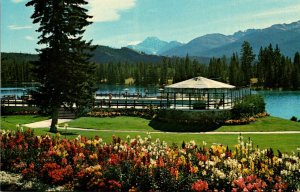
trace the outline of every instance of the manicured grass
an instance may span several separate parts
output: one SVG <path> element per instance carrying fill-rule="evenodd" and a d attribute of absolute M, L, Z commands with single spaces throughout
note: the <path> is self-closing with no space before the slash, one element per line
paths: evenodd
<path fill-rule="evenodd" d="M 67 130 L 66 135 L 64 130 L 59 130 L 62 138 L 75 138 L 79 135 L 85 136 L 91 138 L 97 135 L 101 137 L 106 142 L 111 142 L 112 135 L 116 135 L 125 140 L 128 134 L 133 138 L 138 135 L 144 138 L 147 134 L 144 132 L 152 132 L 151 135 L 154 140 L 158 138 L 163 141 L 165 141 L 170 145 L 175 142 L 180 147 L 183 141 L 187 142 L 194 139 L 200 147 L 205 140 L 210 145 L 213 143 L 219 143 L 224 145 L 228 145 L 231 149 L 234 149 L 234 145 L 237 144 L 237 139 L 238 135 L 211 135 L 203 134 L 171 133 L 153 133 L 153 131 L 157 131 L 150 126 L 150 120 L 137 117 L 125 117 L 103 118 L 97 118 L 83 117 L 70 122 L 68 126 L 72 127 L 91 128 L 102 130 L 109 130 L 104 132 L 103 131 L 99 132 L 90 130 L 86 131 L 74 130 Z M 257 135 L 259 134 L 249 135 L 244 135 L 245 141 L 249 136 L 253 140 L 255 147 L 257 144 L 261 148 L 268 148 L 272 147 L 275 151 L 278 149 L 283 152 L 289 152 L 296 151 L 300 146 L 300 134 L 271 134 Z M 261 118 L 256 122 L 248 125 L 236 126 L 224 126 L 215 131 L 288 131 L 299 130 L 300 123 L 298 123 L 274 117 Z M 1 129 L 5 129 L 16 130 L 16 124 L 24 124 L 47 119 L 47 117 L 25 115 L 23 116 L 7 116 L 5 119 L 1 116 Z M 35 134 L 40 135 L 48 134 L 49 135 L 55 136 L 56 134 L 49 133 L 49 128 L 43 128 L 39 129 L 34 129 Z M 131 132 L 130 131 L 141 131 L 141 133 Z M 116 132 L 121 131 L 127 131 L 129 132 Z"/>
<path fill-rule="evenodd" d="M 162 141 L 166 141 L 170 146 L 174 143 L 181 147 L 182 141 L 188 142 L 192 140 L 196 142 L 198 146 L 202 146 L 203 141 L 207 142 L 208 145 L 211 145 L 215 143 L 220 144 L 227 146 L 234 151 L 237 141 L 238 135 L 216 135 L 198 134 L 176 133 L 150 133 L 150 134 L 154 142 L 158 138 Z M 298 152 L 297 148 L 300 148 L 300 134 L 266 134 L 262 135 L 254 134 L 249 135 L 245 134 L 242 134 L 246 143 L 250 137 L 253 142 L 254 148 L 258 145 L 260 149 L 269 149 L 270 147 L 275 151 L 280 150 L 281 152 L 290 153 L 293 151 L 297 153 Z M 113 135 L 119 137 L 123 140 L 127 140 L 127 136 L 130 135 L 130 138 L 134 138 L 139 135 L 143 138 L 148 135 L 145 133 L 121 132 L 107 131 L 103 132 L 91 131 L 67 130 L 66 135 L 64 130 L 59 130 L 61 134 L 60 137 L 63 138 L 74 139 L 79 135 L 84 136 L 88 138 L 94 138 L 96 135 L 101 137 L 104 142 L 111 143 Z M 58 134 L 49 133 L 49 128 L 42 128 L 38 129 L 34 129 L 34 133 L 38 135 L 43 135 L 47 134 L 54 137 Z M 25 131 L 28 128 L 24 128 Z"/>
<path fill-rule="evenodd" d="M 104 118 L 88 117 L 83 117 L 72 121 L 68 123 L 70 127 L 84 128 L 91 128 L 101 130 L 124 130 L 147 131 L 149 132 L 162 130 L 169 131 L 186 131 L 190 129 L 182 125 L 168 123 L 158 122 L 157 121 L 153 122 L 149 120 L 137 117 L 108 117 Z M 237 132 L 259 132 L 282 131 L 300 131 L 300 123 L 275 117 L 264 117 L 266 118 L 261 118 L 254 122 L 250 124 L 246 125 L 222 126 L 214 131 L 221 132 L 226 132 L 230 131 Z"/>
<path fill-rule="evenodd" d="M 12 129 L 16 128 L 16 125 L 19 124 L 26 124 L 35 122 L 45 120 L 50 118 L 46 116 L 32 115 L 11 115 L 9 116 L 1 116 L 1 129 Z"/>
<path fill-rule="evenodd" d="M 244 132 L 242 131 L 249 132 L 263 132 L 282 131 L 300 131 L 300 123 L 289 120 L 287 120 L 280 118 L 270 116 L 270 117 L 261 118 L 259 119 L 255 122 L 245 125 L 224 126 L 223 126 L 216 130 L 214 131 L 223 132 L 227 132 L 231 131 L 236 132 Z"/>
<path fill-rule="evenodd" d="M 131 130 L 138 131 L 156 131 L 151 127 L 149 125 L 150 120 L 138 117 L 128 117 L 122 116 L 120 117 L 108 117 L 104 118 L 88 117 L 82 117 L 69 122 L 69 127 L 84 128 L 89 128 L 101 130 L 128 130 L 133 131 Z"/>

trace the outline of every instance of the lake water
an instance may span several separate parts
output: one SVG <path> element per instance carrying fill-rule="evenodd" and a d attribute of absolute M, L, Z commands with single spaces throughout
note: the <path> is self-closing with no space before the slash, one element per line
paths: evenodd
<path fill-rule="evenodd" d="M 267 112 L 274 116 L 289 119 L 293 116 L 295 116 L 300 120 L 300 91 L 257 91 L 253 93 L 261 94 L 264 98 L 266 103 L 266 108 Z M 150 86 L 146 87 L 140 86 L 135 86 L 115 85 L 99 84 L 97 92 L 106 93 L 125 93 L 126 90 L 129 94 L 134 93 L 140 92 L 139 93 L 143 94 L 147 88 L 148 95 L 155 95 L 159 93 L 159 86 Z M 25 94 L 28 87 L 10 88 L 1 88 L 1 98 L 4 95 L 14 95 L 21 96 Z"/>
<path fill-rule="evenodd" d="M 280 117 L 285 119 L 289 119 L 293 116 L 296 116 L 299 120 L 300 118 L 300 91 L 257 91 L 257 93 L 263 96 L 265 100 L 267 113 L 268 112 L 273 116 Z"/>

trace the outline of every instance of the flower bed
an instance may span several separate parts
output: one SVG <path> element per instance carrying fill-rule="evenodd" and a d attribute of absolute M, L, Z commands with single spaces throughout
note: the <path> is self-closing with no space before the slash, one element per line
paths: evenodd
<path fill-rule="evenodd" d="M 135 116 L 150 119 L 152 119 L 156 113 L 156 110 L 150 108 L 146 109 L 107 109 L 94 108 L 92 111 L 87 113 L 87 116 L 94 117 L 107 117 L 126 116 Z"/>
<path fill-rule="evenodd" d="M 248 124 L 252 122 L 254 122 L 258 119 L 256 118 L 261 118 L 271 116 L 266 112 L 262 112 L 264 113 L 259 113 L 255 115 L 250 117 L 246 117 L 238 119 L 234 119 L 226 120 L 224 124 L 227 125 L 241 125 Z"/>
<path fill-rule="evenodd" d="M 2 130 L 0 135 L 1 145 L 1 170 L 17 173 L 22 173 L 24 179 L 31 179 L 38 178 L 40 182 L 46 183 L 54 187 L 60 187 L 64 190 L 93 191 L 197 191 L 292 191 L 300 187 L 300 163 L 299 156 L 283 154 L 275 155 L 272 150 L 261 150 L 254 147 L 251 140 L 244 142 L 241 135 L 238 140 L 235 150 L 231 150 L 221 145 L 213 145 L 208 147 L 204 142 L 201 146 L 192 141 L 188 143 L 183 143 L 181 147 L 175 145 L 169 146 L 161 140 L 152 141 L 150 135 L 143 139 L 139 137 L 123 141 L 119 138 L 113 137 L 112 143 L 105 143 L 98 137 L 91 139 L 79 136 L 73 140 L 62 139 L 58 136 L 54 138 L 47 136 L 35 136 L 31 130 L 15 133 Z"/>

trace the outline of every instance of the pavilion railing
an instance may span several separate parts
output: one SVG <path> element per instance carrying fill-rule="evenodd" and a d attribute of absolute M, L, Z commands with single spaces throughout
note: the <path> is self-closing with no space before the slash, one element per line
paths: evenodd
<path fill-rule="evenodd" d="M 155 95 L 153 94 L 141 95 L 137 93 L 121 93 L 117 94 L 97 93 L 95 96 L 94 107 L 97 108 L 137 108 L 135 109 L 152 107 L 153 108 L 164 109 L 168 108 L 173 109 L 177 109 L 190 110 L 194 109 L 195 103 L 205 103 L 203 110 L 229 109 L 233 107 L 235 103 L 245 96 L 251 94 L 251 89 L 234 89 L 224 92 L 209 92 L 187 93 L 163 92 L 159 93 Z M 1 98 L 1 106 L 17 106 L 21 107 L 30 106 L 35 106 L 34 101 L 27 98 Z"/>

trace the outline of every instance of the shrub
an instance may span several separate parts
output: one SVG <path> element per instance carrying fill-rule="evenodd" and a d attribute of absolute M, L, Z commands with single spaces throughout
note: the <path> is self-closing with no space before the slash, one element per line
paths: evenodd
<path fill-rule="evenodd" d="M 296 122 L 297 121 L 297 117 L 293 116 L 291 116 L 293 117 L 289 120 L 294 121 Z"/>
<path fill-rule="evenodd" d="M 265 112 L 265 103 L 263 97 L 259 95 L 248 95 L 242 99 L 237 103 L 235 105 L 232 110 L 232 118 L 234 119 L 238 119 L 253 116 L 259 113 L 261 113 Z"/>
<path fill-rule="evenodd" d="M 178 129 L 168 130 L 169 131 L 208 131 L 213 130 L 223 125 L 226 120 L 230 118 L 231 114 L 229 110 L 211 111 L 208 110 L 204 111 L 197 111 L 187 110 L 189 111 L 181 110 L 173 110 L 169 109 L 165 110 L 159 110 L 156 119 L 157 120 L 171 124 L 177 124 L 182 125 L 182 126 L 178 126 L 177 125 Z M 188 130 L 185 130 L 179 129 L 184 125 L 189 125 Z"/>
<path fill-rule="evenodd" d="M 6 107 L 1 107 L 1 114 L 4 115 L 34 115 L 39 113 L 40 111 L 40 109 L 36 107 L 26 107 L 10 106 L 4 106 Z"/>

